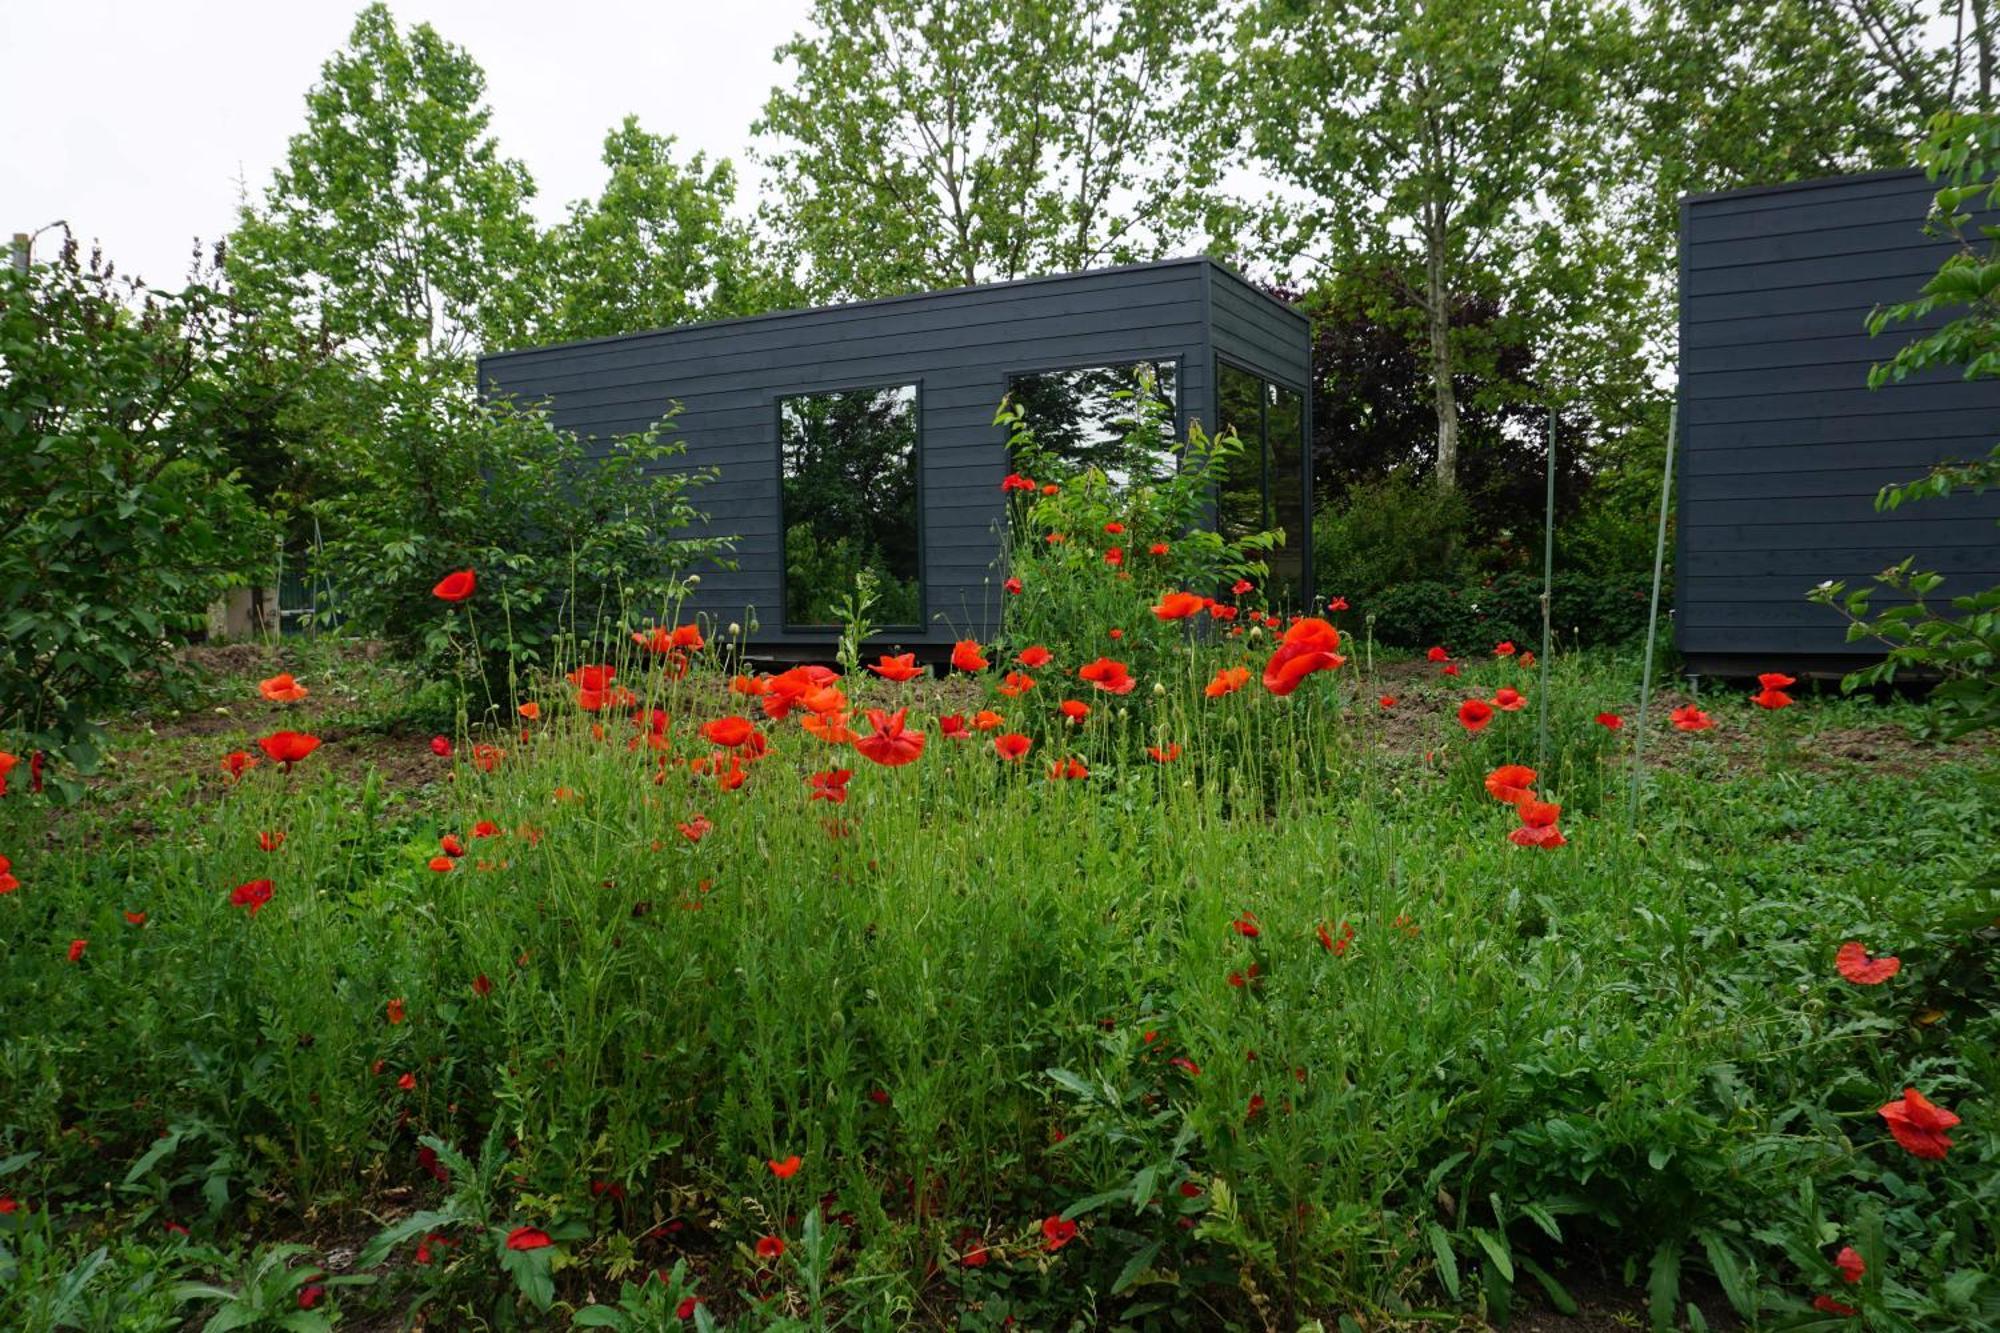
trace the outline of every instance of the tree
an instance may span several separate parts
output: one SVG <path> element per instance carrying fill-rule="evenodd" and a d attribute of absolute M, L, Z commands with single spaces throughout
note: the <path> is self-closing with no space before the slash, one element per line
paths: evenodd
<path fill-rule="evenodd" d="M 568 218 L 551 233 L 552 308 L 539 334 L 549 340 L 595 337 L 757 312 L 788 304 L 786 286 L 762 260 L 750 226 L 729 216 L 737 188 L 734 167 L 725 159 L 712 165 L 698 152 L 683 166 L 673 160 L 674 138 L 647 133 L 630 115 L 604 139 L 603 161 L 611 175 L 597 201 L 573 203 Z"/>
<path fill-rule="evenodd" d="M 1599 147 L 1608 68 L 1624 54 L 1622 15 L 1601 0 L 1499 0 L 1477 5 L 1438 0 L 1261 0 L 1239 28 L 1232 92 L 1249 113 L 1251 154 L 1307 198 L 1287 211 L 1294 248 L 1330 247 L 1335 268 L 1365 256 L 1420 316 L 1435 420 L 1435 479 L 1445 489 L 1458 484 L 1462 410 L 1456 385 L 1465 350 L 1452 325 L 1455 304 L 1479 276 L 1494 275 L 1518 295 L 1509 312 L 1522 338 L 1590 296 L 1601 303 L 1606 293 L 1597 280 L 1608 252 L 1594 203 L 1603 168 Z"/>
<path fill-rule="evenodd" d="M 68 239 L 54 261 L 0 274 L 0 532 L 0 749 L 44 749 L 82 773 L 95 767 L 104 714 L 128 704 L 135 678 L 147 673 L 172 683 L 171 643 L 223 589 L 268 565 L 272 536 L 233 469 L 227 443 L 245 433 L 229 363 L 236 357 L 227 294 L 197 283 L 176 294 L 147 294 L 119 279 L 95 253 L 85 262 Z M 58 788 L 73 797 L 81 791 L 68 776 L 57 775 Z"/>
<path fill-rule="evenodd" d="M 1208 8 L 1142 0 L 815 0 L 813 33 L 797 36 L 778 52 L 798 65 L 796 84 L 773 92 L 755 129 L 773 143 L 769 158 L 778 197 L 771 214 L 809 267 L 808 284 L 817 298 L 868 297 L 1155 257 L 1186 235 L 1211 204 L 1203 197 L 1218 175 L 1214 126 L 1195 56 L 1215 30 Z"/>
<path fill-rule="evenodd" d="M 231 276 L 251 301 L 306 325 L 322 325 L 337 339 L 375 356 L 403 348 L 431 358 L 463 362 L 479 345 L 523 341 L 539 300 L 536 290 L 542 243 L 526 206 L 535 189 L 523 164 L 502 156 L 488 129 L 484 73 L 464 50 L 445 41 L 426 23 L 400 32 L 386 6 L 377 3 L 360 12 L 346 48 L 328 60 L 307 98 L 307 127 L 293 138 L 260 207 L 245 205 L 232 246 Z"/>

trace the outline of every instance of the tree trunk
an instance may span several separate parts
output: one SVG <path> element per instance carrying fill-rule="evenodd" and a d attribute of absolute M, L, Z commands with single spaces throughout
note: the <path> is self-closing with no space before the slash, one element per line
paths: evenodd
<path fill-rule="evenodd" d="M 1437 440 L 1435 482 L 1442 491 L 1455 490 L 1459 439 L 1459 416 L 1453 380 L 1453 361 L 1450 340 L 1450 296 L 1445 279 L 1441 237 L 1432 235 L 1426 260 L 1426 302 L 1428 317 L 1430 359 L 1437 421 Z"/>

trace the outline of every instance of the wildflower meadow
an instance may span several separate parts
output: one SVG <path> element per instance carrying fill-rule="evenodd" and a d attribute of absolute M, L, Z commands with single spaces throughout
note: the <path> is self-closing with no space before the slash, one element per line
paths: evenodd
<path fill-rule="evenodd" d="M 413 732 L 395 668 L 330 640 L 218 665 L 208 708 L 130 724 L 98 801 L 58 810 L 10 755 L 0 813 L 7 1028 L 0 1049 L 0 1322 L 11 1328 L 1408 1327 L 1613 1308 L 1658 1326 L 1973 1328 L 1995 1319 L 1996 918 L 1991 750 L 1910 742 L 1918 704 L 1816 697 L 1791 678 L 1655 701 L 1637 787 L 1634 660 L 1508 643 L 1441 643 L 1417 658 L 1380 652 L 1343 611 L 1267 609 L 1253 580 L 1196 583 L 1242 554 L 1181 552 L 1164 512 L 1085 477 L 1062 487 L 1017 476 L 1006 634 L 930 663 L 849 643 L 839 664 L 758 665 L 743 629 L 660 616 L 600 626 L 593 657 L 514 673 L 500 706 L 462 679 L 449 726 Z M 437 570 L 433 628 L 465 644 L 504 573 Z"/>

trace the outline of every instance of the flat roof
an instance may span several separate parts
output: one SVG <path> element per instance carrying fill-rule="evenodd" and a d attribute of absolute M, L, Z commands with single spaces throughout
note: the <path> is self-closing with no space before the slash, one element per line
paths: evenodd
<path fill-rule="evenodd" d="M 1208 255 L 1195 255 L 982 283 L 810 307 L 798 307 L 749 315 L 702 321 L 624 333 L 487 352 L 478 357 L 480 363 L 556 350 L 610 344 L 687 330 L 712 329 L 821 314 L 830 311 L 878 307 L 1006 288 L 1017 288 L 1058 283 L 1111 274 L 1137 273 L 1175 267 L 1208 266 L 1288 315 L 1309 326 L 1309 315 L 1261 290 L 1228 265 Z"/>

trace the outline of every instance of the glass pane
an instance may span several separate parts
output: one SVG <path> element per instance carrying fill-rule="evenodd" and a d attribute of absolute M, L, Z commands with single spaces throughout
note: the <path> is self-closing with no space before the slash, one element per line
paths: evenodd
<path fill-rule="evenodd" d="M 1176 467 L 1175 441 L 1177 410 L 1176 362 L 1162 361 L 1039 372 L 1013 377 L 1008 393 L 1020 405 L 1040 447 L 1064 463 L 1078 469 L 1094 467 L 1104 472 L 1117 487 L 1166 478 Z M 1167 405 L 1159 440 L 1127 441 L 1134 419 L 1134 399 L 1113 396 L 1119 392 L 1137 393 L 1142 372 L 1152 374 L 1151 396 Z"/>
<path fill-rule="evenodd" d="M 920 626 L 923 622 L 919 569 L 917 389 L 914 385 L 789 397 L 781 401 L 786 620 L 791 627 L 839 624 L 839 605 L 855 592 L 857 578 L 865 572 L 873 575 L 876 599 L 870 618 L 882 626 Z"/>
<path fill-rule="evenodd" d="M 1218 469 L 1217 516 L 1219 533 L 1231 541 L 1267 528 L 1262 440 L 1263 384 L 1257 377 L 1228 364 L 1218 364 L 1218 404 L 1221 419 L 1216 432 L 1221 435 L 1233 429 L 1243 441 L 1243 451 Z"/>
<path fill-rule="evenodd" d="M 1272 526 L 1283 531 L 1286 543 L 1268 554 L 1271 577 L 1270 596 L 1274 602 L 1287 602 L 1296 608 L 1305 602 L 1305 554 L 1311 535 L 1304 504 L 1303 455 L 1304 413 L 1302 396 L 1292 390 L 1267 385 L 1267 439 L 1270 465 L 1269 486 Z"/>

